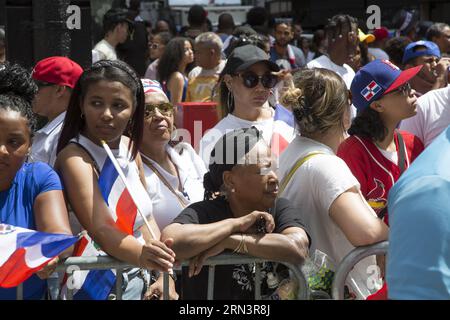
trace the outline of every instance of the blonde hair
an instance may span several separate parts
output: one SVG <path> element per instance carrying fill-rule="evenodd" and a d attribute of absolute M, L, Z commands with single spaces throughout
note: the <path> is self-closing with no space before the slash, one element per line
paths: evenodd
<path fill-rule="evenodd" d="M 334 72 L 326 69 L 318 68 L 312 69 L 304 69 L 294 75 L 294 88 L 289 89 L 281 98 L 281 103 L 286 106 L 292 108 L 295 118 L 301 134 L 306 136 L 318 133 L 323 134 L 333 127 L 340 126 L 345 131 L 344 117 L 345 111 L 349 109 L 349 94 L 345 84 L 341 77 Z"/>

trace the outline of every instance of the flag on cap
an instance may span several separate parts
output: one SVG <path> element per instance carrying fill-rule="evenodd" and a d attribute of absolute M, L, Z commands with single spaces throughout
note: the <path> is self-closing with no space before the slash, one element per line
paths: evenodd
<path fill-rule="evenodd" d="M 361 92 L 362 96 L 368 101 L 370 101 L 381 89 L 381 88 L 375 81 L 371 81 Z"/>
<path fill-rule="evenodd" d="M 5 224 L 0 224 L 0 287 L 7 288 L 11 288 L 17 286 L 26 280 L 35 272 L 41 269 L 62 252 L 74 244 L 79 238 L 70 235 L 45 233 Z"/>

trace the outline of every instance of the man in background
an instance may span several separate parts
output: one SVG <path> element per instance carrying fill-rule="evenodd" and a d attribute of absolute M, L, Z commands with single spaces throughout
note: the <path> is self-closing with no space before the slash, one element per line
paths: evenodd
<path fill-rule="evenodd" d="M 440 50 L 442 56 L 450 56 L 450 26 L 445 23 L 434 23 L 428 30 L 426 34 L 427 41 L 431 41 L 437 44 Z"/>
<path fill-rule="evenodd" d="M 111 60 L 117 60 L 118 58 L 116 48 L 119 44 L 124 43 L 127 39 L 133 28 L 133 21 L 130 20 L 128 16 L 128 10 L 121 8 L 114 8 L 107 11 L 104 16 L 103 21 L 104 38 L 99 42 L 95 46 L 92 53 L 93 55 L 93 62 L 106 59 Z"/>

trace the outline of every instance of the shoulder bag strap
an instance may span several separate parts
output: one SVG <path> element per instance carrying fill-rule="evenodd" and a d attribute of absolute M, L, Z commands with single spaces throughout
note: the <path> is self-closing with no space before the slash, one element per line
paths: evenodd
<path fill-rule="evenodd" d="M 400 176 L 406 170 L 405 163 L 406 158 L 405 149 L 405 144 L 402 136 L 400 132 L 398 130 L 396 131 L 398 142 L 398 151 L 399 159 L 398 163 L 400 170 Z"/>
<path fill-rule="evenodd" d="M 305 156 L 305 157 L 298 159 L 289 172 L 283 179 L 280 183 L 279 194 L 281 194 L 284 190 L 297 170 L 299 168 L 307 161 L 313 157 L 320 154 L 323 154 L 323 152 L 312 152 Z"/>
<path fill-rule="evenodd" d="M 152 170 L 163 183 L 169 190 L 169 191 L 175 195 L 180 204 L 183 208 L 186 208 L 187 206 L 185 202 L 185 199 L 180 196 L 173 188 L 170 184 L 165 178 L 149 160 L 144 157 L 142 157 L 142 161 Z"/>

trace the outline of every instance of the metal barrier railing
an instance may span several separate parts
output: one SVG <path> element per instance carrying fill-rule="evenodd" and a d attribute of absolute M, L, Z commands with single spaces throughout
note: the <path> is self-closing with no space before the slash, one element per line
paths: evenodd
<path fill-rule="evenodd" d="M 133 265 L 120 261 L 108 256 L 102 256 L 100 257 L 70 257 L 60 263 L 55 271 L 62 272 L 67 272 L 67 277 L 73 275 L 73 272 L 84 270 L 92 270 L 96 269 L 100 270 L 111 269 L 116 270 L 116 299 L 122 300 L 122 273 L 124 269 L 133 268 Z M 270 261 L 265 259 L 257 258 L 245 255 L 224 253 L 217 256 L 209 258 L 205 261 L 204 265 L 209 267 L 207 299 L 212 301 L 213 297 L 214 287 L 215 267 L 218 265 L 228 265 L 256 263 L 255 274 L 255 300 L 261 300 L 261 264 Z M 285 262 L 277 261 L 291 270 L 292 274 L 296 279 L 298 284 L 297 300 L 309 300 L 309 292 L 307 282 L 305 277 L 301 270 L 301 267 Z M 163 280 L 163 300 L 169 300 L 169 274 L 165 272 Z M 23 287 L 21 285 L 17 287 L 17 300 L 23 300 Z M 73 296 L 73 289 L 68 289 L 67 298 L 72 300 Z M 181 267 L 190 265 L 188 260 L 181 264 Z M 76 266 L 76 270 L 73 269 L 74 266 Z M 180 268 L 174 271 L 180 270 Z"/>
<path fill-rule="evenodd" d="M 356 248 L 349 253 L 341 262 L 338 267 L 335 273 L 332 286 L 332 299 L 337 300 L 344 300 L 344 288 L 346 279 L 349 273 L 358 262 L 367 257 L 374 255 L 387 254 L 388 246 L 389 245 L 388 241 L 385 241 L 371 245 Z"/>

